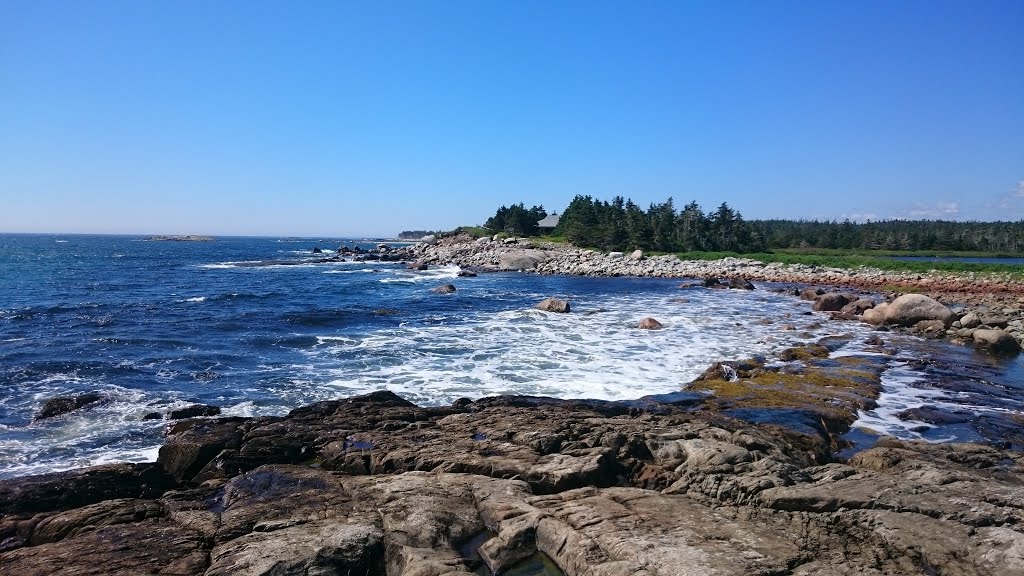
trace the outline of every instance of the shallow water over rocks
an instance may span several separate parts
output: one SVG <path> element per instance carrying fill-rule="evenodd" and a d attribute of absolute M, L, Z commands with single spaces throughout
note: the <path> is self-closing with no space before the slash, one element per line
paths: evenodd
<path fill-rule="evenodd" d="M 334 261 L 340 240 L 281 243 L 274 239 L 223 239 L 200 243 L 142 242 L 130 237 L 1 236 L 0 266 L 11 272 L 0 279 L 0 478 L 112 462 L 152 461 L 162 440 L 164 421 L 143 419 L 199 403 L 219 407 L 226 416 L 280 415 L 310 402 L 387 389 L 421 405 L 438 406 L 500 393 L 631 401 L 648 395 L 677 394 L 714 362 L 764 356 L 771 364 L 785 349 L 833 338 L 833 355 L 875 354 L 886 362 L 878 408 L 864 411 L 856 427 L 907 438 L 1005 440 L 1019 446 L 1011 428 L 1022 411 L 1017 392 L 1024 378 L 1021 359 L 994 359 L 964 348 L 893 333 L 882 334 L 885 346 L 864 343 L 875 332 L 859 323 L 833 321 L 793 297 L 760 289 L 752 291 L 681 288 L 678 279 L 594 278 L 497 273 L 465 279 L 453 265 L 414 271 L 399 263 Z M 49 397 L 101 393 L 105 401 L 53 419 L 32 423 L 32 417 Z M 552 295 L 571 301 L 572 313 L 555 315 L 532 309 L 537 302 Z M 976 414 L 970 422 L 943 417 L 905 421 L 924 405 L 949 415 Z M 659 331 L 636 330 L 637 322 L 650 315 L 665 326 Z M 457 286 L 455 294 L 435 295 L 430 288 L 449 283 Z M 286 261 L 289 265 L 247 266 L 265 261 Z M 688 396 L 677 401 L 695 406 L 700 399 Z M 323 252 L 312 257 L 309 249 L 318 244 Z"/>

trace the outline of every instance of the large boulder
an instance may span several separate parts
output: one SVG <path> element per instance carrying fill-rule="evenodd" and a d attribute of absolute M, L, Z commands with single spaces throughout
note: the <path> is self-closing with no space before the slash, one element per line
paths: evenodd
<path fill-rule="evenodd" d="M 452 284 L 445 284 L 440 286 L 439 286 L 432 289 L 432 292 L 440 294 L 450 294 L 456 292 L 456 287 Z"/>
<path fill-rule="evenodd" d="M 639 261 L 643 259 L 643 251 L 639 249 L 637 249 L 631 253 L 630 258 L 635 261 Z"/>
<path fill-rule="evenodd" d="M 421 238 L 421 242 L 426 245 L 435 245 L 437 242 L 437 237 L 434 235 L 427 235 Z"/>
<path fill-rule="evenodd" d="M 1021 348 L 1017 341 L 1008 333 L 1002 330 L 996 329 L 975 329 L 972 334 L 972 338 L 975 344 L 978 348 L 998 354 L 1015 354 L 1020 352 Z"/>
<path fill-rule="evenodd" d="M 539 263 L 545 262 L 547 258 L 543 251 L 536 250 L 521 250 L 502 254 L 499 258 L 499 269 L 507 271 L 517 271 L 532 270 L 536 268 Z"/>
<path fill-rule="evenodd" d="M 948 327 L 956 316 L 950 308 L 927 296 L 920 294 L 906 294 L 899 297 L 889 304 L 885 311 L 885 323 L 907 327 L 912 326 L 924 320 L 940 320 Z"/>
<path fill-rule="evenodd" d="M 570 312 L 570 306 L 569 302 L 552 297 L 550 297 L 537 304 L 535 307 L 540 310 L 559 313 L 566 313 Z"/>
<path fill-rule="evenodd" d="M 69 413 L 100 402 L 106 398 L 98 392 L 89 392 L 71 396 L 62 396 L 51 398 L 45 401 L 39 412 L 35 416 L 36 421 L 50 418 Z"/>

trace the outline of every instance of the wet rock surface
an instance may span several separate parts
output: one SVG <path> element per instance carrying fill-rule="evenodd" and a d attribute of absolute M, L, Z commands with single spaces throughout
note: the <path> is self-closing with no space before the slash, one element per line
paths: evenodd
<path fill-rule="evenodd" d="M 61 396 L 47 399 L 33 419 L 38 420 L 49 419 L 82 409 L 101 402 L 106 399 L 102 394 L 95 392 L 89 392 L 71 396 Z"/>
<path fill-rule="evenodd" d="M 389 392 L 312 404 L 282 417 L 194 419 L 173 423 L 157 464 L 113 466 L 0 482 L 0 573 L 29 576 L 47 574 L 362 574 L 421 575 L 504 572 L 550 561 L 566 574 L 1021 574 L 1024 562 L 1024 455 L 990 446 L 896 441 L 887 437 L 844 462 L 833 458 L 856 411 L 872 404 L 879 391 L 876 357 L 823 357 L 815 347 L 782 370 L 762 359 L 716 364 L 686 391 L 622 403 L 504 395 L 435 408 L 420 408 Z M 943 415 L 919 411 L 907 417 L 935 420 Z"/>

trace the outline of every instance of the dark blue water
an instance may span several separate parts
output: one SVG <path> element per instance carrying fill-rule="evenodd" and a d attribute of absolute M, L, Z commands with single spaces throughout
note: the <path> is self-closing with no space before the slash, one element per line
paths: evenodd
<path fill-rule="evenodd" d="M 802 314 L 810 304 L 766 291 L 679 290 L 679 280 L 541 276 L 507 273 L 457 279 L 454 266 L 414 272 L 395 262 L 316 262 L 349 240 L 221 238 L 211 242 L 149 242 L 126 236 L 0 235 L 0 478 L 115 461 L 154 460 L 165 421 L 142 418 L 198 402 L 220 407 L 226 415 L 280 414 L 314 401 L 388 389 L 422 405 L 447 404 L 458 398 L 504 393 L 619 399 L 679 391 L 713 361 L 763 355 L 829 335 L 846 334 L 856 343 L 869 333 L 867 326 Z M 99 391 L 104 401 L 80 411 L 50 420 L 32 420 L 47 397 Z M 1002 361 L 983 377 L 1011 391 L 1021 367 Z M 532 305 L 550 295 L 571 299 L 574 313 L 559 316 L 534 310 Z M 667 326 L 661 331 L 637 331 L 637 321 L 653 315 Z M 456 294 L 440 295 L 430 290 L 443 283 L 456 284 Z M 794 323 L 798 330 L 782 332 L 774 322 Z M 891 419 L 884 413 L 875 426 L 883 429 Z M 918 434 L 897 426 L 890 433 Z M 323 256 L 310 253 L 315 246 L 325 250 Z"/>

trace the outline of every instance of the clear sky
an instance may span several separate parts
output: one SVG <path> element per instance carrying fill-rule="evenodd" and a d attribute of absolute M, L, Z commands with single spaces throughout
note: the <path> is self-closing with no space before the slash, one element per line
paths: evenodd
<path fill-rule="evenodd" d="M 3 0 L 0 4 L 0 232 L 200 233 L 258 235 L 392 235 L 405 228 L 443 229 L 483 222 L 501 204 L 521 202 L 560 211 L 577 194 L 630 197 L 642 206 L 674 197 L 677 207 L 694 199 L 708 211 L 725 201 L 749 218 L 925 218 L 1018 220 L 1024 218 L 1024 4 L 1021 0 L 604 2 L 442 0 L 345 2 Z"/>

